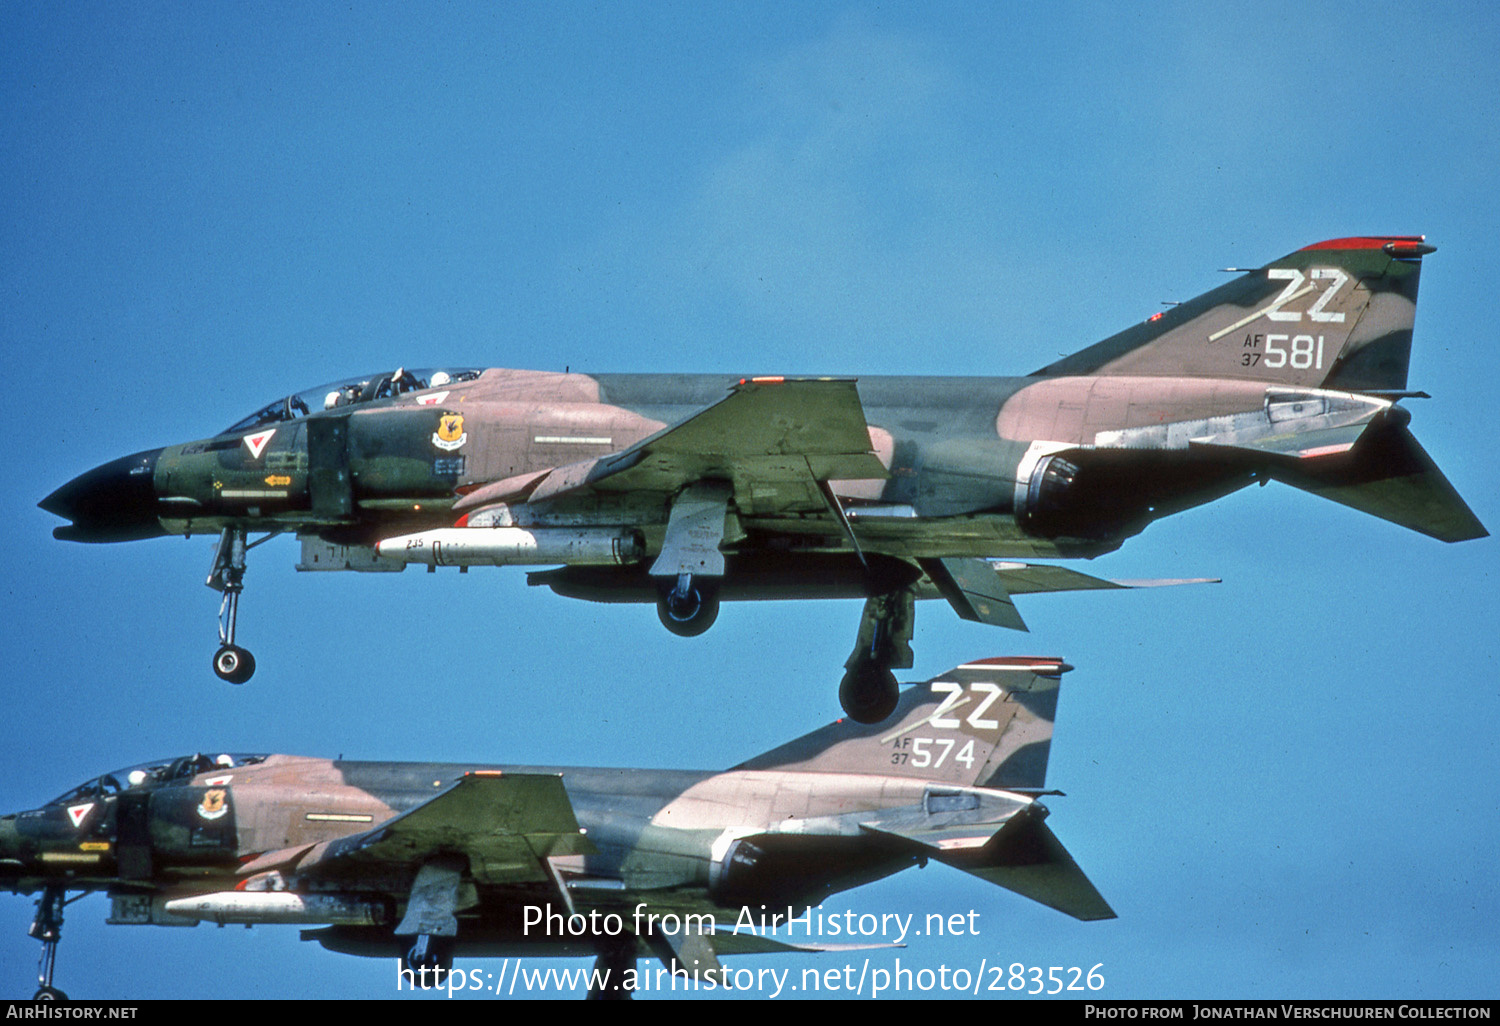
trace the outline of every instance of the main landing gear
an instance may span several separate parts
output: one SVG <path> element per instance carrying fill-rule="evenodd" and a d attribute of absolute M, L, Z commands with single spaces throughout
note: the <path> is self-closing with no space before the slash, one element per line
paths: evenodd
<path fill-rule="evenodd" d="M 910 646 L 914 619 L 914 594 L 908 587 L 869 597 L 866 602 L 856 645 L 845 665 L 847 671 L 840 685 L 839 696 L 842 707 L 851 719 L 861 723 L 878 723 L 891 715 L 899 701 L 899 689 L 893 670 L 910 668 L 915 662 Z"/>
<path fill-rule="evenodd" d="M 42 942 L 42 952 L 39 962 L 38 978 L 40 987 L 32 998 L 37 1001 L 59 1001 L 67 999 L 66 993 L 53 986 L 56 951 L 60 938 L 66 893 L 61 887 L 47 887 L 38 900 L 36 916 L 28 932 L 30 936 Z"/>
<path fill-rule="evenodd" d="M 624 983 L 628 978 L 627 973 L 637 967 L 637 941 L 635 935 L 626 933 L 622 936 L 600 938 L 586 1001 L 620 1001 L 633 999 L 633 989 Z"/>
<path fill-rule="evenodd" d="M 415 985 L 437 987 L 442 985 L 452 967 L 454 938 L 419 934 L 402 954 L 402 967 L 411 973 Z"/>
<path fill-rule="evenodd" d="M 660 621 L 671 633 L 684 637 L 698 636 L 707 631 L 716 620 L 719 610 L 718 590 L 714 583 L 695 578 L 690 574 L 684 573 L 677 576 L 675 585 L 662 584 L 659 589 L 657 608 Z"/>
<path fill-rule="evenodd" d="M 230 527 L 223 530 L 216 551 L 213 564 L 206 585 L 223 593 L 219 614 L 219 648 L 212 659 L 215 675 L 232 684 L 241 684 L 249 680 L 255 670 L 255 660 L 249 651 L 237 645 L 235 641 L 239 596 L 243 592 L 247 550 L 269 540 L 280 532 L 274 532 L 254 543 L 247 543 L 247 532 L 241 528 Z"/>
<path fill-rule="evenodd" d="M 456 916 L 459 901 L 463 862 L 451 856 L 443 856 L 424 863 L 419 869 L 413 883 L 404 917 L 394 930 L 398 939 L 412 938 L 402 955 L 403 969 L 412 973 L 413 984 L 418 987 L 440 986 L 452 967 L 458 926 Z"/>
<path fill-rule="evenodd" d="M 699 481 L 684 489 L 673 501 L 661 551 L 648 573 L 659 580 L 657 606 L 659 619 L 671 633 L 686 637 L 698 636 L 708 630 L 717 618 L 719 608 L 718 585 L 725 572 L 725 559 L 720 549 L 725 537 L 731 486 L 725 481 Z"/>

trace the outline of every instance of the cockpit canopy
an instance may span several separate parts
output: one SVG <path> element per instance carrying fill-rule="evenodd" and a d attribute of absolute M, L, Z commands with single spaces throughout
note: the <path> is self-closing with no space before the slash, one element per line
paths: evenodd
<path fill-rule="evenodd" d="M 220 769 L 231 769 L 260 763 L 268 757 L 264 754 L 224 754 L 212 755 L 197 753 L 188 756 L 142 763 L 104 774 L 76 787 L 47 803 L 50 806 L 75 804 L 83 800 L 105 798 L 133 788 L 148 788 L 190 779 L 198 774 Z"/>
<path fill-rule="evenodd" d="M 399 368 L 394 371 L 334 382 L 295 393 L 271 403 L 228 427 L 220 434 L 238 434 L 266 425 L 299 419 L 314 411 L 396 397 L 404 394 L 476 380 L 482 371 L 472 368 L 412 369 Z"/>

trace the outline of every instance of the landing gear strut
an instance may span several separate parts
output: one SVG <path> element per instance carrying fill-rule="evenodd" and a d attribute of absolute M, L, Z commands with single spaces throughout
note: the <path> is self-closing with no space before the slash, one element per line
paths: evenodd
<path fill-rule="evenodd" d="M 220 646 L 213 659 L 214 672 L 220 678 L 233 684 L 241 684 L 249 680 L 255 670 L 255 660 L 249 651 L 236 645 L 235 640 L 239 597 L 244 588 L 243 580 L 246 569 L 246 554 L 248 550 L 274 537 L 274 532 L 254 543 L 247 543 L 247 532 L 242 528 L 228 527 L 221 534 L 210 575 L 205 583 L 210 587 L 223 593 L 219 614 L 219 636 Z"/>
<path fill-rule="evenodd" d="M 39 961 L 38 978 L 40 987 L 32 999 L 37 1001 L 66 1000 L 66 994 L 52 985 L 57 946 L 60 940 L 66 892 L 61 888 L 48 886 L 38 900 L 36 916 L 28 932 L 30 936 L 43 942 L 42 953 Z"/>
<path fill-rule="evenodd" d="M 732 493 L 731 484 L 723 481 L 699 481 L 686 488 L 673 500 L 661 552 L 648 573 L 659 580 L 657 606 L 659 619 L 670 632 L 679 636 L 690 637 L 702 634 L 713 625 L 719 610 L 718 585 L 725 572 L 725 558 L 720 548 L 725 538 L 729 504 Z"/>
<path fill-rule="evenodd" d="M 402 956 L 403 968 L 412 973 L 415 986 L 439 986 L 452 968 L 458 924 L 455 916 L 461 883 L 461 861 L 451 856 L 441 856 L 421 865 L 413 882 L 404 917 L 394 930 L 398 938 L 413 938 Z"/>
<path fill-rule="evenodd" d="M 591 979 L 600 985 L 596 987 L 592 981 L 585 999 L 591 1001 L 607 1001 L 632 1000 L 633 989 L 625 985 L 627 972 L 635 968 L 637 960 L 637 943 L 634 935 L 626 934 L 622 936 L 602 938 L 597 954 Z"/>
<path fill-rule="evenodd" d="M 910 644 L 914 615 L 914 594 L 909 588 L 903 588 L 867 598 L 856 645 L 845 665 L 847 671 L 840 685 L 840 702 L 849 718 L 861 723 L 876 723 L 888 718 L 899 702 L 899 690 L 893 670 L 909 668 L 915 663 Z"/>
<path fill-rule="evenodd" d="M 718 591 L 713 585 L 694 580 L 692 575 L 684 573 L 678 575 L 675 586 L 664 585 L 660 588 L 657 605 L 659 619 L 671 633 L 685 637 L 697 636 L 708 630 L 716 620 L 719 609 Z"/>

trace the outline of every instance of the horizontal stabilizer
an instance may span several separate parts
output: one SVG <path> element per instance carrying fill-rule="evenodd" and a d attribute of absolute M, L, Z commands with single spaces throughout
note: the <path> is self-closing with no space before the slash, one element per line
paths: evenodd
<path fill-rule="evenodd" d="M 965 872 L 1084 921 L 1116 918 L 1116 914 L 1056 837 L 1044 823 L 1042 814 L 1033 808 L 1011 818 L 983 849 L 976 852 L 937 853 L 934 857 Z"/>
<path fill-rule="evenodd" d="M 305 870 L 315 865 L 319 874 L 335 875 L 344 864 L 358 862 L 391 862 L 411 866 L 435 854 L 460 852 L 468 856 L 471 873 L 480 883 L 547 882 L 553 880 L 542 860 L 556 856 L 594 854 L 597 850 L 580 829 L 559 775 L 471 772 L 428 801 L 366 832 L 330 842 L 322 852 L 314 851 L 299 868 Z"/>
<path fill-rule="evenodd" d="M 1404 426 L 1389 426 L 1362 441 L 1349 461 L 1315 473 L 1298 466 L 1272 468 L 1270 472 L 1274 479 L 1448 543 L 1483 538 L 1489 533 L 1427 453 Z"/>

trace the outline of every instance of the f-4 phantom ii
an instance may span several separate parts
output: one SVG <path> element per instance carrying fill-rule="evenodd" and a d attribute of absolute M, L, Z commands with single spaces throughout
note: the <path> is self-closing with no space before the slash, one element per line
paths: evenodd
<path fill-rule="evenodd" d="M 198 922 L 305 925 L 304 939 L 356 955 L 401 957 L 419 984 L 451 969 L 454 957 L 509 955 L 596 955 L 595 978 L 610 996 L 628 995 L 639 957 L 657 956 L 672 971 L 726 983 L 720 954 L 828 949 L 749 931 L 763 907 L 803 913 L 832 894 L 934 859 L 1082 920 L 1114 918 L 1113 911 L 1044 823 L 1043 791 L 1061 677 L 1070 667 L 1056 659 L 998 658 L 963 665 L 901 694 L 893 722 L 881 727 L 840 720 L 721 773 L 341 761 L 280 755 L 194 755 L 121 769 L 90 780 L 37 809 L 0 818 L 0 889 L 40 894 L 32 935 L 43 941 L 39 997 L 58 997 L 52 973 L 68 891 L 100 891 L 112 897 L 112 924 L 194 925 Z"/>
<path fill-rule="evenodd" d="M 893 669 L 910 667 L 914 599 L 943 597 L 966 619 L 1025 629 L 1011 597 L 1026 592 L 1121 586 L 1054 565 L 990 561 L 1090 557 L 1114 550 L 1151 521 L 1275 479 L 1451 543 L 1488 533 L 1407 429 L 1408 366 L 1422 257 L 1434 250 L 1419 235 L 1343 238 L 1305 247 L 1212 290 L 1021 378 L 863 377 L 856 379 L 589 374 L 467 368 L 370 376 L 279 399 L 209 439 L 142 452 L 102 465 L 56 490 L 40 506 L 70 520 L 54 537 L 99 542 L 218 531 L 221 536 L 209 583 L 223 592 L 216 672 L 235 683 L 249 678 L 255 664 L 234 638 L 249 533 L 296 531 L 304 570 L 401 570 L 404 566 L 553 565 L 528 577 L 562 595 L 606 602 L 653 602 L 669 631 L 694 636 L 712 625 L 722 600 L 863 597 L 866 607 L 840 692 L 845 711 L 866 723 L 886 717 L 897 699 Z"/>

